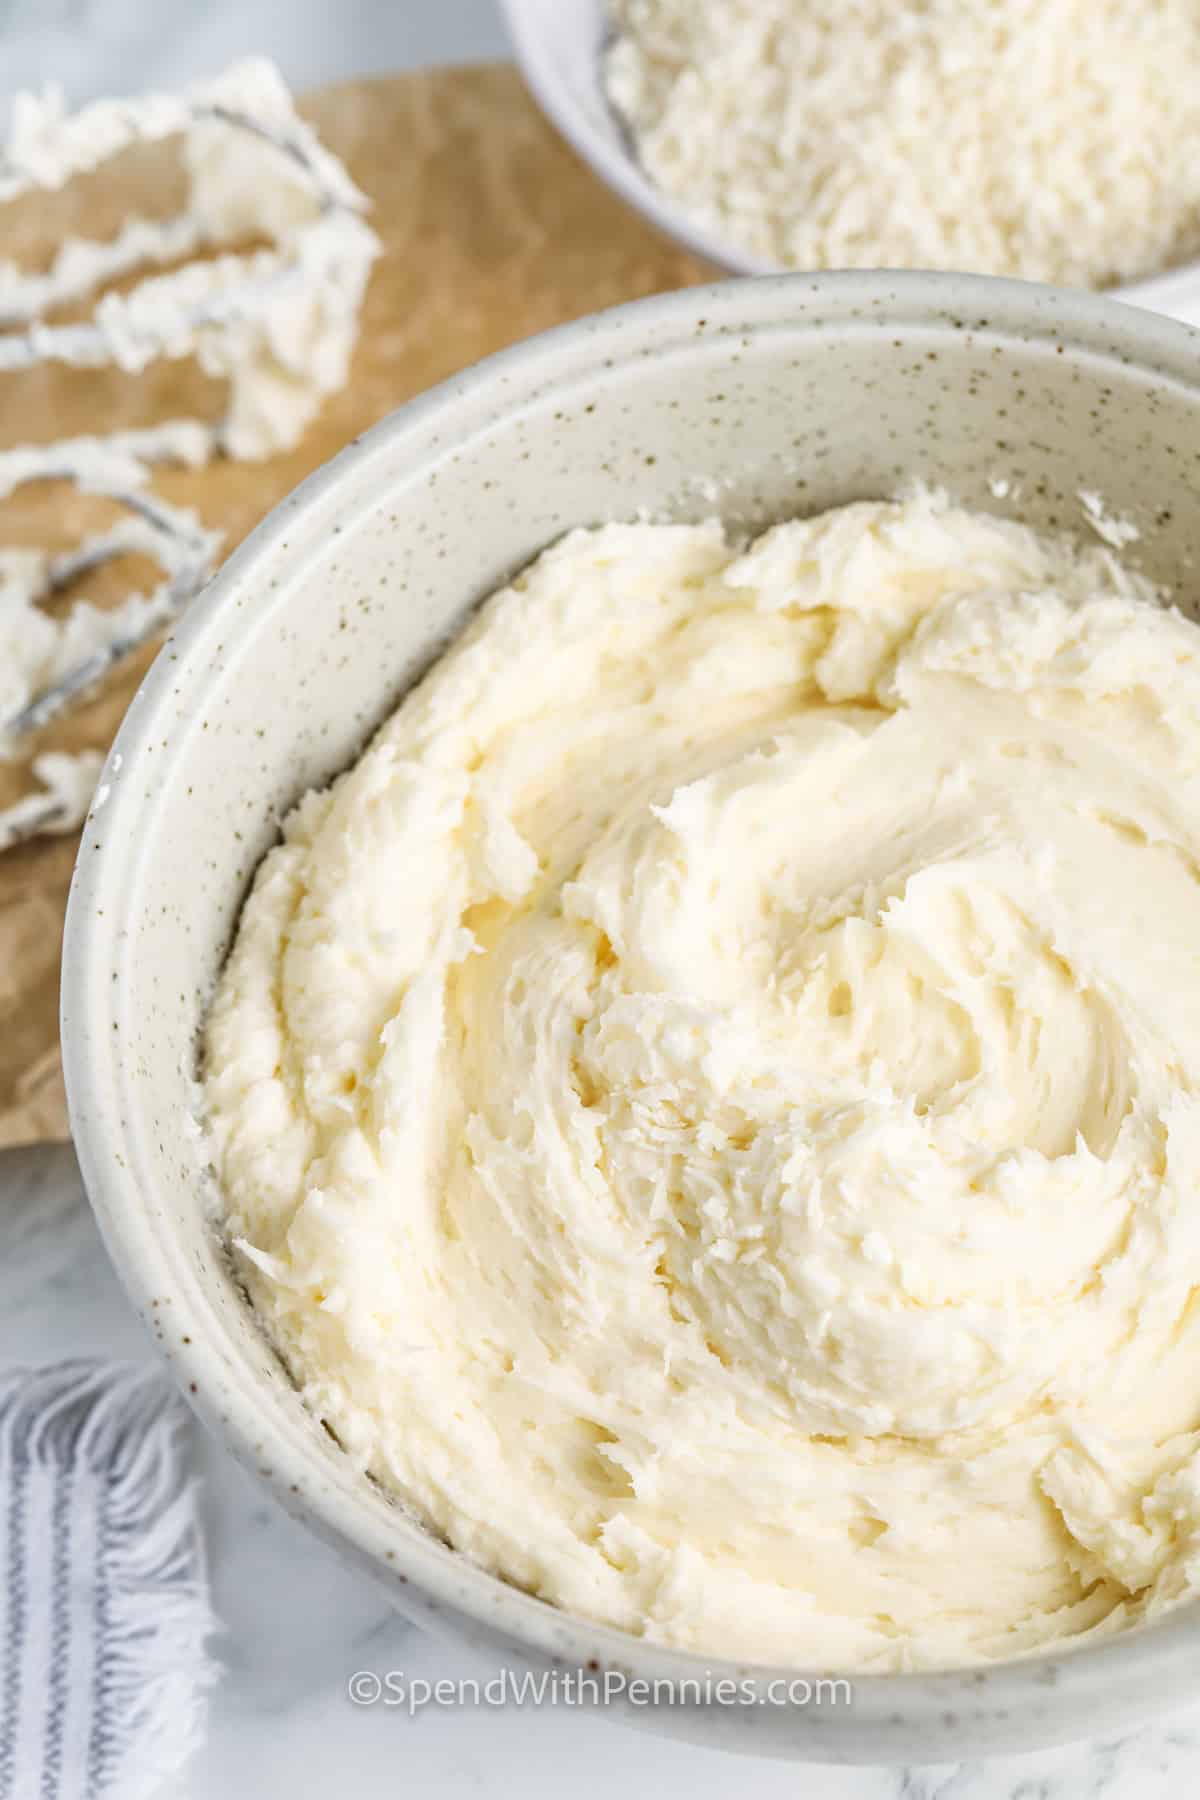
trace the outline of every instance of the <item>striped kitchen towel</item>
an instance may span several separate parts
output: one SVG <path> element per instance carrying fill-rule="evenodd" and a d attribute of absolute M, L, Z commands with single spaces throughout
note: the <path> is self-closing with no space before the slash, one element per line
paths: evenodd
<path fill-rule="evenodd" d="M 186 1475 L 187 1413 L 158 1367 L 79 1360 L 0 1374 L 0 1800 L 147 1800 L 180 1768 L 201 1739 L 213 1667 L 204 1647 L 212 1622 L 193 1482 Z"/>

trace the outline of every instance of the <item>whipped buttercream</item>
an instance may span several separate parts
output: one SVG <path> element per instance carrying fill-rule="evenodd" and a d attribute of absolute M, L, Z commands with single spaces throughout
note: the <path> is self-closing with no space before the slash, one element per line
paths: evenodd
<path fill-rule="evenodd" d="M 899 503 L 854 505 L 731 545 L 719 523 L 572 532 L 493 600 L 340 781 L 303 799 L 259 872 L 208 1023 L 205 1092 L 227 1220 L 254 1302 L 313 1408 L 354 1458 L 474 1560 L 564 1607 L 668 1644 L 762 1660 L 866 1670 L 957 1665 L 1113 1632 L 1193 1594 L 1200 1563 L 1200 633 L 1101 543 L 1081 548 L 918 492 Z"/>
<path fill-rule="evenodd" d="M 196 467 L 206 459 L 209 434 L 205 426 L 186 420 L 111 435 L 108 439 L 80 438 L 0 452 L 0 501 L 37 480 L 68 480 L 80 493 L 102 495 L 126 509 L 113 525 L 85 537 L 69 552 L 29 547 L 0 550 L 0 762 L 16 754 L 28 732 L 49 721 L 133 650 L 170 623 L 207 577 L 222 535 L 205 529 L 192 511 L 144 495 L 153 461 Z M 117 607 L 101 609 L 82 599 L 57 618 L 43 604 L 78 577 L 127 553 L 147 554 L 161 566 L 165 579 L 149 594 L 133 593 Z"/>
<path fill-rule="evenodd" d="M 36 789 L 0 812 L 0 852 L 33 837 L 66 834 L 81 825 L 98 793 L 96 786 L 104 758 L 101 752 L 86 750 L 78 752 L 46 752 L 32 760 L 32 772 L 38 784 Z"/>
<path fill-rule="evenodd" d="M 107 241 L 67 239 L 47 271 L 27 274 L 11 261 L 0 261 L 0 323 L 29 326 L 0 338 L 0 374 L 49 359 L 84 368 L 111 365 L 135 375 L 157 358 L 195 357 L 206 373 L 229 382 L 229 413 L 209 442 L 237 458 L 261 458 L 294 447 L 328 395 L 345 385 L 369 273 L 382 246 L 362 218 L 368 202 L 298 114 L 279 71 L 266 59 L 251 58 L 179 93 L 97 101 L 71 114 L 58 88 L 15 96 L 9 130 L 0 148 L 0 203 L 39 188 L 55 190 L 129 147 L 182 134 L 188 183 L 187 209 L 176 218 L 158 221 L 133 216 Z M 145 280 L 127 292 L 105 292 L 86 321 L 50 325 L 40 316 L 49 308 L 80 298 L 144 263 L 161 264 L 254 237 L 266 237 L 272 247 L 248 253 L 227 252 Z"/>

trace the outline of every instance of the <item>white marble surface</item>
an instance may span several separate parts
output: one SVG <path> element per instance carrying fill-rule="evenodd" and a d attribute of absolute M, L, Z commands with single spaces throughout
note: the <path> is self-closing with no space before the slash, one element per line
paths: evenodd
<path fill-rule="evenodd" d="M 345 1690 L 354 1670 L 402 1670 L 410 1677 L 487 1676 L 490 1667 L 402 1622 L 369 1584 L 280 1514 L 219 1449 L 197 1433 L 196 1453 L 204 1484 L 223 1679 L 214 1697 L 208 1744 L 178 1787 L 183 1800 L 267 1800 L 344 1793 L 367 1800 L 399 1793 L 544 1798 L 655 1792 L 701 1800 L 743 1790 L 773 1800 L 1100 1800 L 1181 1800 L 1200 1791 L 1200 1706 L 1136 1737 L 1001 1763 L 902 1769 L 843 1770 L 748 1761 L 667 1742 L 596 1717 L 556 1709 L 428 1710 L 411 1719 L 399 1710 L 355 1708 Z M 0 0 L 0 84 L 4 91 L 57 79 L 73 99 L 177 83 L 214 71 L 234 56 L 261 50 L 273 55 L 295 86 L 407 66 L 504 54 L 503 34 L 489 0 L 167 0 Z M 50 1360 L 78 1352 L 149 1358 L 151 1352 L 112 1275 L 68 1164 L 33 1206 L 13 1204 L 13 1164 L 0 1158 L 0 1258 L 0 1362 Z"/>
<path fill-rule="evenodd" d="M 395 1615 L 380 1594 L 280 1512 L 197 1426 L 194 1449 L 204 1485 L 215 1606 L 225 1628 L 215 1647 L 224 1673 L 214 1696 L 208 1742 L 177 1788 L 179 1800 L 292 1800 L 338 1792 L 373 1800 L 404 1793 L 551 1800 L 652 1793 L 707 1800 L 746 1790 L 765 1800 L 1091 1800 L 1186 1800 L 1200 1791 L 1200 1706 L 1166 1717 L 1162 1725 L 1130 1737 L 1004 1761 L 903 1769 L 843 1769 L 756 1761 L 680 1745 L 596 1716 L 554 1708 L 427 1709 L 410 1718 L 400 1709 L 354 1707 L 346 1690 L 355 1671 L 403 1671 L 406 1678 L 488 1677 L 502 1666 L 431 1638 Z M 46 1361 L 77 1353 L 148 1359 L 153 1354 L 110 1269 L 67 1152 L 54 1152 L 53 1179 L 35 1195 L 23 1194 L 14 1153 L 0 1154 L 0 1364 Z"/>

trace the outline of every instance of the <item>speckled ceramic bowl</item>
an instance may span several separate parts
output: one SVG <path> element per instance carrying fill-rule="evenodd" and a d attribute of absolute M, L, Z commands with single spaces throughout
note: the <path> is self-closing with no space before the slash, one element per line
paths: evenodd
<path fill-rule="evenodd" d="M 629 136 L 606 99 L 601 56 L 610 34 L 608 0 L 500 0 L 516 59 L 534 99 L 578 154 L 607 185 L 670 237 L 720 268 L 736 274 L 761 275 L 780 272 L 773 263 L 748 251 L 693 216 L 644 172 Z M 1200 263 L 1192 263 L 1160 277 L 1116 290 L 1121 299 L 1200 326 Z"/>
<path fill-rule="evenodd" d="M 396 413 L 298 489 L 230 560 L 159 657 L 127 714 L 82 841 L 66 929 L 62 1033 L 73 1128 L 86 1182 L 118 1272 L 202 1417 L 289 1509 L 374 1573 L 413 1617 L 534 1662 L 553 1660 L 666 1680 L 769 1679 L 777 1673 L 660 1649 L 560 1612 L 484 1573 L 428 1534 L 393 1500 L 360 1478 L 300 1402 L 237 1287 L 212 1218 L 194 1109 L 197 1031 L 251 874 L 295 798 L 346 765 L 473 604 L 566 527 L 640 513 L 695 518 L 718 510 L 747 525 L 891 490 L 913 475 L 948 484 L 963 501 L 1059 527 L 1079 520 L 1078 489 L 1093 489 L 1142 528 L 1144 566 L 1168 580 L 1200 566 L 1200 337 L 1178 325 L 1094 299 L 982 279 L 855 275 L 742 282 L 660 298 L 577 323 L 499 355 Z M 853 1705 L 697 1702 L 624 1705 L 628 1716 L 698 1741 L 818 1760 L 956 1759 L 1128 1727 L 1200 1687 L 1200 1617 L 1192 1606 L 1154 1627 L 1077 1652 L 968 1672 L 858 1678 Z M 1012 484 L 1013 499 L 992 497 L 997 476 Z"/>

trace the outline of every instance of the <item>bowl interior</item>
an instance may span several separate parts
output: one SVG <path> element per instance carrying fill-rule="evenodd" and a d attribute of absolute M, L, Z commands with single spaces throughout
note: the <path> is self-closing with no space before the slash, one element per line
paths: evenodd
<path fill-rule="evenodd" d="M 696 518 L 720 512 L 738 527 L 891 491 L 915 476 L 946 485 L 964 502 L 1052 527 L 1084 528 L 1078 491 L 1093 490 L 1144 533 L 1130 554 L 1159 579 L 1179 579 L 1185 605 L 1200 553 L 1200 362 L 1187 331 L 1126 309 L 1021 286 L 960 278 L 843 276 L 726 284 L 627 307 L 506 353 L 397 414 L 300 489 L 235 556 L 163 651 L 128 714 L 83 841 L 72 894 L 65 955 L 63 1037 L 74 1132 L 89 1189 L 121 1276 L 206 1416 L 292 1507 L 406 1591 L 413 1608 L 450 1614 L 459 1628 L 508 1636 L 543 1652 L 613 1662 L 634 1654 L 633 1640 L 568 1618 L 465 1564 L 358 1476 L 301 1404 L 243 1301 L 215 1228 L 196 1111 L 196 1034 L 250 877 L 296 797 L 345 766 L 472 605 L 568 527 L 635 515 Z M 816 1757 L 935 1754 L 941 1713 L 958 1709 L 958 1728 L 941 1753 L 955 1757 L 1007 1743 L 1003 1714 L 1020 1696 L 1023 1743 L 1066 1734 L 1064 1698 L 1010 1665 L 987 1676 L 887 1677 L 876 1712 L 860 1695 L 852 1726 L 824 1708 L 795 1716 L 739 1707 L 696 1734 L 749 1729 Z M 1161 1669 L 1144 1695 L 1125 1672 L 1124 1718 L 1162 1702 Z M 1200 1652 L 1171 1622 L 1153 1632 L 1200 1677 Z M 639 1667 L 690 1668 L 695 1659 L 637 1646 Z M 1128 1646 L 1078 1654 L 1094 1671 Z M 671 1709 L 674 1729 L 689 1730 L 686 1709 Z"/>

